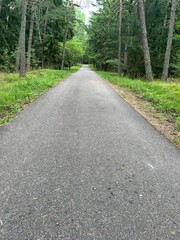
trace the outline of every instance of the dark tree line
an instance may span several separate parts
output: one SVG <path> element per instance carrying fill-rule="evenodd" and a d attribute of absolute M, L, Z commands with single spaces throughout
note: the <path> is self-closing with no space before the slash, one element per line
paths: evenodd
<path fill-rule="evenodd" d="M 89 28 L 89 50 L 90 60 L 97 68 L 105 70 L 115 70 L 122 74 L 127 74 L 133 77 L 144 77 L 149 80 L 156 78 L 162 78 L 162 80 L 166 81 L 169 75 L 178 76 L 180 75 L 180 5 L 178 0 L 101 0 L 103 1 L 98 1 L 100 8 L 99 12 L 93 14 Z"/>

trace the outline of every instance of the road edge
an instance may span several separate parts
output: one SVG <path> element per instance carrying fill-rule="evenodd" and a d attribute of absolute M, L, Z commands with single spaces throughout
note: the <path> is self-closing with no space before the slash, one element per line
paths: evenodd
<path fill-rule="evenodd" d="M 180 132 L 174 127 L 173 123 L 169 122 L 164 116 L 163 120 L 160 118 L 156 118 L 156 114 L 160 114 L 158 112 L 153 105 L 149 102 L 145 100 L 140 99 L 135 93 L 127 90 L 118 86 L 117 85 L 112 83 L 107 80 L 105 80 L 112 89 L 121 97 L 137 112 L 145 119 L 154 127 L 164 136 L 179 149 L 180 149 Z M 153 108 L 153 112 L 149 110 L 149 106 Z M 143 102 L 143 108 L 141 105 Z"/>

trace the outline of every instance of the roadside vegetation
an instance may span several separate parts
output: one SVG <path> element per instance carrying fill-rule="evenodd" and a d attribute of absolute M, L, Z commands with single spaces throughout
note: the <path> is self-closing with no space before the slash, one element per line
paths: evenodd
<path fill-rule="evenodd" d="M 86 45 L 86 38 L 87 38 L 84 14 L 80 11 L 79 6 L 72 1 L 50 0 L 41 1 L 39 0 L 31 0 L 33 1 L 25 0 L 0 0 L 0 72 L 5 72 L 10 73 L 15 72 L 19 73 L 20 77 L 25 77 L 27 72 L 38 69 L 47 69 L 51 68 L 64 70 L 66 67 L 70 68 L 77 65 L 77 63 L 82 63 Z"/>
<path fill-rule="evenodd" d="M 123 0 L 107 1 L 98 1 L 99 6 L 99 10 L 92 15 L 88 29 L 89 42 L 88 53 L 89 61 L 102 77 L 112 83 L 111 86 L 114 90 L 125 98 L 130 104 L 162 133 L 178 146 L 180 146 L 180 56 L 180 2 L 177 0 L 155 0 L 121 1 Z"/>
<path fill-rule="evenodd" d="M 9 73 L 0 73 L 0 125 L 8 121 L 18 112 L 23 109 L 24 106 L 41 95 L 42 93 L 46 91 L 55 84 L 59 82 L 73 73 L 79 69 L 81 65 L 71 68 L 71 70 L 55 70 L 47 69 L 34 71 L 27 73 L 27 76 L 23 79 L 19 77 L 19 74 L 15 73 L 7 74 Z"/>
<path fill-rule="evenodd" d="M 151 102 L 160 113 L 168 114 L 171 118 L 170 121 L 173 121 L 177 130 L 180 130 L 180 83 L 165 83 L 161 81 L 145 82 L 147 81 L 139 80 L 133 80 L 126 77 L 120 77 L 115 73 L 98 71 L 97 73 L 102 77 L 107 80 L 114 84 L 118 85 L 119 87 L 124 88 L 135 93 L 143 100 L 143 99 L 148 101 Z"/>
<path fill-rule="evenodd" d="M 37 0 L 30 1 L 28 0 L 0 0 L 0 89 L 0 125 L 8 121 L 27 104 L 39 96 L 50 87 L 67 77 L 74 72 L 79 69 L 78 63 L 82 63 L 85 52 L 86 44 L 85 17 L 83 13 L 79 10 L 79 6 L 72 1 L 50 0 L 41 1 Z"/>

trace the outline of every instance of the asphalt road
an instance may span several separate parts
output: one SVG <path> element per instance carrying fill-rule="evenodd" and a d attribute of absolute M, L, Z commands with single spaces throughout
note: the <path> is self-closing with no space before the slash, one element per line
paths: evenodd
<path fill-rule="evenodd" d="M 86 66 L 42 96 L 10 122 L 0 127 L 0 240 L 69 240 L 163 240 L 180 239 L 180 152 L 166 139 L 112 90 L 108 84 Z"/>

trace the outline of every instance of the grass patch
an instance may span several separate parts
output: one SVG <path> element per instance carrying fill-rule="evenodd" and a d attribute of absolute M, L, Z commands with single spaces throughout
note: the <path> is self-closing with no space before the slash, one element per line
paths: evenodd
<path fill-rule="evenodd" d="M 70 70 L 53 70 L 47 69 L 34 71 L 27 73 L 26 78 L 22 79 L 19 78 L 19 74 L 8 74 L 0 73 L 0 124 L 7 122 L 18 112 L 22 109 L 24 105 L 39 97 L 42 93 L 46 91 L 55 84 L 67 77 L 78 70 L 79 70 L 80 66 L 74 67 Z"/>
<path fill-rule="evenodd" d="M 160 113 L 164 113 L 170 115 L 174 122 L 175 122 L 176 126 L 177 129 L 180 130 L 180 84 L 178 83 L 166 83 L 159 81 L 148 82 L 140 80 L 134 80 L 124 77 L 120 77 L 116 75 L 118 74 L 113 73 L 98 71 L 96 72 L 103 78 L 121 87 L 136 93 L 139 97 L 148 101 L 151 102 Z"/>
<path fill-rule="evenodd" d="M 180 141 L 178 136 L 177 136 L 173 138 L 173 143 L 178 146 L 180 145 Z"/>

